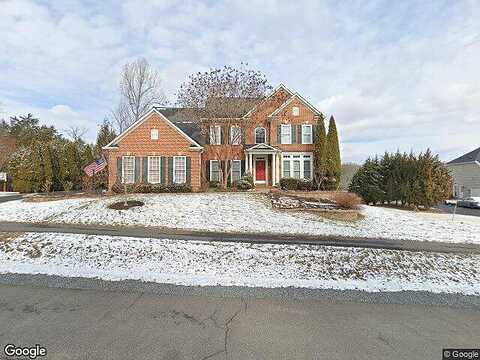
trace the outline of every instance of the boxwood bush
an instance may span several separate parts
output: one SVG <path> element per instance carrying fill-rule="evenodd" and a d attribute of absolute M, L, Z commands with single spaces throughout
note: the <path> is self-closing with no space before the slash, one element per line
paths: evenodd
<path fill-rule="evenodd" d="M 185 183 L 183 184 L 156 184 L 139 183 L 135 184 L 127 184 L 127 192 L 130 193 L 185 193 L 192 192 L 192 189 L 190 185 Z M 112 192 L 117 194 L 121 194 L 125 193 L 124 184 L 116 183 L 112 187 Z"/>
<path fill-rule="evenodd" d="M 299 179 L 288 177 L 280 179 L 280 185 L 281 189 L 286 190 L 293 190 L 310 191 L 315 190 L 315 185 L 314 187 L 313 181 L 304 179 Z"/>

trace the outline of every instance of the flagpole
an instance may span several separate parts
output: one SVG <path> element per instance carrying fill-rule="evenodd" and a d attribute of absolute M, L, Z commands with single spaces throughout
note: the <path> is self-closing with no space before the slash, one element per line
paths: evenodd
<path fill-rule="evenodd" d="M 93 169 L 93 173 L 92 184 L 92 191 L 95 192 L 95 169 Z"/>

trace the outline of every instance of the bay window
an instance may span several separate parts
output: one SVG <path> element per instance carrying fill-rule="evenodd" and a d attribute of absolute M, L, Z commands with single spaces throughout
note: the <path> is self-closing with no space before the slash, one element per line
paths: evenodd
<path fill-rule="evenodd" d="M 283 165 L 282 177 L 290 177 L 300 179 L 312 179 L 312 157 L 311 153 L 285 153 L 281 156 L 283 156 L 282 167 Z"/>

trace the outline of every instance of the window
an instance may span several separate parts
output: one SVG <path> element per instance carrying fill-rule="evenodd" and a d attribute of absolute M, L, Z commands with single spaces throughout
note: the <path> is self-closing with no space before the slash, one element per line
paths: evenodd
<path fill-rule="evenodd" d="M 221 126 L 217 125 L 210 127 L 209 132 L 210 144 L 215 145 L 220 145 L 221 143 Z"/>
<path fill-rule="evenodd" d="M 220 181 L 220 174 L 219 161 L 217 160 L 210 160 L 210 181 Z"/>
<path fill-rule="evenodd" d="M 186 181 L 186 157 L 184 156 L 175 156 L 173 160 L 173 182 L 178 184 L 185 183 Z"/>
<path fill-rule="evenodd" d="M 282 177 L 291 177 L 299 179 L 312 179 L 312 157 L 311 153 L 283 153 L 283 166 Z"/>
<path fill-rule="evenodd" d="M 240 127 L 238 126 L 231 126 L 230 133 L 230 143 L 233 145 L 240 145 L 242 141 L 242 131 Z"/>
<path fill-rule="evenodd" d="M 151 129 L 151 140 L 158 140 L 159 138 L 159 130 L 157 129 Z"/>
<path fill-rule="evenodd" d="M 304 173 L 303 178 L 311 180 L 311 160 L 307 159 L 304 159 L 304 164 L 303 162 L 304 167 L 303 169 Z"/>
<path fill-rule="evenodd" d="M 295 116 L 299 116 L 299 108 L 295 106 L 293 107 L 292 108 L 292 115 Z"/>
<path fill-rule="evenodd" d="M 303 125 L 302 126 L 302 144 L 312 144 L 312 125 L 305 124 Z"/>
<path fill-rule="evenodd" d="M 293 177 L 299 179 L 301 176 L 300 164 L 300 160 L 294 160 L 293 163 Z"/>
<path fill-rule="evenodd" d="M 232 160 L 231 165 L 232 166 L 231 171 L 231 180 L 232 182 L 240 180 L 241 176 L 241 161 L 239 160 Z"/>
<path fill-rule="evenodd" d="M 160 183 L 160 157 L 158 156 L 149 156 L 148 159 L 148 171 L 147 175 L 148 179 L 148 183 L 156 184 Z"/>
<path fill-rule="evenodd" d="M 266 132 L 265 128 L 261 127 L 255 129 L 255 142 L 256 144 L 265 143 L 266 141 Z"/>
<path fill-rule="evenodd" d="M 281 127 L 281 144 L 291 144 L 291 125 L 289 124 L 282 124 Z"/>
<path fill-rule="evenodd" d="M 283 177 L 290 177 L 290 160 L 284 160 L 283 163 Z"/>
<path fill-rule="evenodd" d="M 122 159 L 122 182 L 126 184 L 130 184 L 135 182 L 135 157 L 133 156 L 124 156 Z"/>

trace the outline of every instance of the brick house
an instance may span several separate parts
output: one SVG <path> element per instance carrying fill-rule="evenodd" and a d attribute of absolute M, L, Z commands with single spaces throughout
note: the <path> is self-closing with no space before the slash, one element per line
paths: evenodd
<path fill-rule="evenodd" d="M 209 129 L 201 129 L 197 122 L 181 120 L 178 115 L 182 109 L 174 108 L 154 108 L 133 124 L 105 147 L 108 155 L 109 181 L 109 190 L 116 183 L 150 183 L 154 184 L 189 183 L 194 191 L 200 191 L 204 182 L 221 180 L 221 171 L 230 166 L 230 181 L 237 181 L 245 172 L 252 174 L 255 184 L 269 186 L 277 185 L 281 177 L 289 177 L 311 179 L 313 175 L 313 145 L 315 125 L 321 113 L 301 96 L 280 85 L 269 95 L 261 99 L 251 99 L 249 109 L 239 117 L 237 125 L 229 128 L 213 122 Z M 216 154 L 230 146 L 231 159 L 225 161 L 219 160 Z M 242 131 L 242 141 L 234 141 L 234 134 Z M 249 124 L 248 128 L 242 127 L 242 121 Z M 225 141 L 226 137 L 233 141 Z"/>

